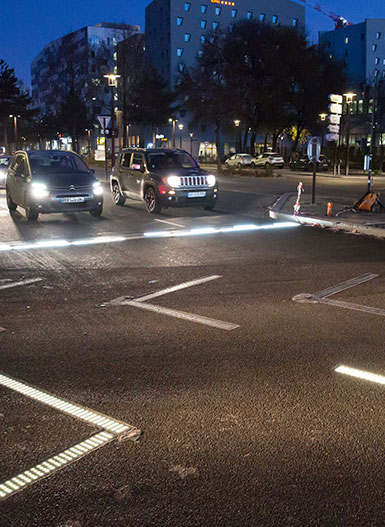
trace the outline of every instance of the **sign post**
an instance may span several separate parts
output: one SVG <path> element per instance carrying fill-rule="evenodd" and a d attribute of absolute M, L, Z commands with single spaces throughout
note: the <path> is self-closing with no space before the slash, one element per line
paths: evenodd
<path fill-rule="evenodd" d="M 108 175 L 107 156 L 107 135 L 106 131 L 108 127 L 111 120 L 111 117 L 107 116 L 103 116 L 99 115 L 97 118 L 102 128 L 102 131 L 104 136 L 105 156 L 105 173 L 106 181 L 108 181 Z"/>
<path fill-rule="evenodd" d="M 309 140 L 308 147 L 308 156 L 309 160 L 313 162 L 313 171 L 312 194 L 312 204 L 315 204 L 315 197 L 316 177 L 316 173 L 317 163 L 319 160 L 321 149 L 320 141 L 318 137 L 313 137 Z"/>
<path fill-rule="evenodd" d="M 329 119 L 330 125 L 328 126 L 329 132 L 326 136 L 327 140 L 335 143 L 334 146 L 333 172 L 336 176 L 337 160 L 337 144 L 340 138 L 340 126 L 342 111 L 343 96 L 338 94 L 329 94 L 329 99 L 330 103 L 328 107 L 330 113 L 328 117 Z"/>

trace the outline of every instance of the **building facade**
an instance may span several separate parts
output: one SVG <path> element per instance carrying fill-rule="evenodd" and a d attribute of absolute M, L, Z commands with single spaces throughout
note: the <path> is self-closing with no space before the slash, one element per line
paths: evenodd
<path fill-rule="evenodd" d="M 99 114 L 110 114 L 111 97 L 104 74 L 117 72 L 117 44 L 122 40 L 139 31 L 139 26 L 109 23 L 100 23 L 94 26 L 88 26 L 73 32 L 46 45 L 33 61 L 31 66 L 32 94 L 33 106 L 38 109 L 41 116 L 58 113 L 72 86 L 77 94 L 86 105 L 88 115 L 90 120 Z"/>

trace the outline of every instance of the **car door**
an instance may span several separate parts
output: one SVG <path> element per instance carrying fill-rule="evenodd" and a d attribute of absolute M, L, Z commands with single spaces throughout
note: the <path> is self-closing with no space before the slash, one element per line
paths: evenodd
<path fill-rule="evenodd" d="M 26 184 L 26 179 L 28 175 L 28 166 L 26 162 L 24 154 L 17 154 L 8 172 L 7 185 L 8 186 L 12 201 L 13 201 L 19 205 L 24 205 L 24 199 Z"/>
<path fill-rule="evenodd" d="M 118 172 L 118 177 L 121 189 L 124 192 L 129 192 L 130 172 L 130 168 L 132 152 L 128 151 L 129 152 L 123 152 L 120 157 L 116 169 Z"/>
<path fill-rule="evenodd" d="M 144 155 L 139 152 L 134 152 L 131 159 L 130 178 L 129 183 L 130 187 L 130 191 L 134 197 L 141 198 L 142 183 L 144 176 L 144 166 L 145 168 L 144 159 Z"/>

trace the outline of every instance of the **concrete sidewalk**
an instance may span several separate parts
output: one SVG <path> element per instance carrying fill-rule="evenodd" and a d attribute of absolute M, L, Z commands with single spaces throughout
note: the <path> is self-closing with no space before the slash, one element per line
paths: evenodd
<path fill-rule="evenodd" d="M 269 216 L 274 219 L 296 222 L 300 224 L 333 229 L 375 236 L 381 238 L 385 238 L 385 209 L 381 212 L 357 212 L 352 210 L 353 202 L 347 199 L 343 200 L 341 199 L 337 201 L 324 196 L 317 197 L 315 205 L 311 204 L 311 196 L 302 194 L 300 202 L 300 213 L 294 216 L 294 207 L 297 197 L 297 193 L 285 193 L 269 208 Z M 327 216 L 327 206 L 329 201 L 333 202 L 332 216 Z"/>

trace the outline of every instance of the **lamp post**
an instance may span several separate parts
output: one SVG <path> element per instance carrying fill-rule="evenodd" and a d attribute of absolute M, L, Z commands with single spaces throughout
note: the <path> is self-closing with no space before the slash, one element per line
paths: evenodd
<path fill-rule="evenodd" d="M 19 118 L 22 116 L 18 115 L 14 115 L 12 114 L 8 116 L 11 118 L 13 118 L 14 128 L 14 136 L 15 146 L 15 150 L 17 150 L 18 139 L 17 130 L 17 118 Z"/>
<path fill-rule="evenodd" d="M 87 135 L 87 141 L 88 157 L 91 158 L 91 131 L 90 129 L 86 129 Z"/>
<path fill-rule="evenodd" d="M 111 88 L 111 168 L 113 168 L 115 160 L 115 139 L 114 135 L 115 125 L 115 118 L 114 95 L 114 89 L 117 84 L 117 78 L 120 78 L 120 75 L 114 74 L 108 74 L 103 76 L 108 79 L 108 84 Z"/>
<path fill-rule="evenodd" d="M 347 114 L 346 135 L 346 160 L 345 175 L 348 176 L 349 174 L 349 154 L 350 132 L 350 111 L 351 103 L 353 102 L 353 98 L 357 95 L 354 93 L 347 93 L 343 95 L 346 99 L 347 109 Z"/>
<path fill-rule="evenodd" d="M 238 132 L 236 140 L 236 150 L 238 153 L 241 149 L 241 134 L 240 125 L 241 121 L 237 119 L 233 121 L 235 122 L 234 123 L 235 127 L 238 128 Z"/>
<path fill-rule="evenodd" d="M 319 115 L 321 122 L 324 123 L 326 121 L 328 114 L 324 113 L 320 113 Z M 321 152 L 322 152 L 324 144 L 324 125 L 322 124 L 322 135 L 321 148 Z"/>
<path fill-rule="evenodd" d="M 193 134 L 194 136 L 193 132 L 191 132 L 189 133 L 190 139 L 190 152 L 192 156 L 193 153 Z"/>
<path fill-rule="evenodd" d="M 127 147 L 131 146 L 130 141 L 130 132 L 131 126 L 132 125 L 128 124 L 126 126 L 126 147 Z"/>
<path fill-rule="evenodd" d="M 181 122 L 178 126 L 180 133 L 180 138 L 179 136 L 180 142 L 179 140 L 180 144 L 180 149 L 182 149 L 182 133 L 184 126 Z"/>
<path fill-rule="evenodd" d="M 178 119 L 173 118 L 169 118 L 169 122 L 172 123 L 172 147 L 175 148 L 175 127 L 177 120 Z"/>

